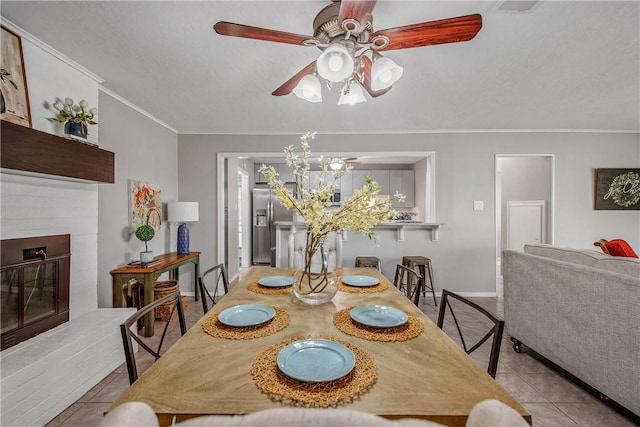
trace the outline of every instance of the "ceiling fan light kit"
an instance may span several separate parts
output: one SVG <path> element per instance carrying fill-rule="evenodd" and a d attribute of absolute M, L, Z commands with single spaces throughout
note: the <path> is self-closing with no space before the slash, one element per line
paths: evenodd
<path fill-rule="evenodd" d="M 403 73 L 403 68 L 395 63 L 394 61 L 389 58 L 380 56 L 373 63 L 371 70 L 371 88 L 373 91 L 377 91 L 391 87 L 394 83 L 400 79 Z"/>
<path fill-rule="evenodd" d="M 301 79 L 297 86 L 293 89 L 293 93 L 300 98 L 308 101 L 313 103 L 322 102 L 321 91 L 321 84 L 319 80 L 316 76 L 312 74 L 308 74 Z"/>
<path fill-rule="evenodd" d="M 318 74 L 325 79 L 335 83 L 336 82 L 340 82 L 351 77 L 353 74 L 355 66 L 354 60 L 351 54 L 346 47 L 339 43 L 333 43 L 327 47 L 317 60 L 316 65 Z"/>
<path fill-rule="evenodd" d="M 341 92 L 340 98 L 337 105 L 351 105 L 367 101 L 362 90 L 361 86 L 353 81 L 346 82 Z"/>
<path fill-rule="evenodd" d="M 403 69 L 392 60 L 381 55 L 381 51 L 469 41 L 475 37 L 482 27 L 482 17 L 478 14 L 463 16 L 375 31 L 371 14 L 377 0 L 335 0 L 317 14 L 313 22 L 314 36 L 308 36 L 221 21 L 214 25 L 214 30 L 222 35 L 307 46 L 314 46 L 323 51 L 316 61 L 310 63 L 272 93 L 275 97 L 292 93 L 302 99 L 316 103 L 322 101 L 320 82 L 317 75 L 328 81 L 327 87 L 331 88 L 333 83 L 344 82 L 338 104 L 352 104 L 366 101 L 362 88 L 373 98 L 383 95 L 402 77 Z"/>

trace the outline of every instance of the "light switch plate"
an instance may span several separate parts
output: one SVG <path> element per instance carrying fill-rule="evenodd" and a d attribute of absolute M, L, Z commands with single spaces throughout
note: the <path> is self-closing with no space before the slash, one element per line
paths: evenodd
<path fill-rule="evenodd" d="M 484 201 L 474 201 L 474 205 L 473 203 L 474 209 L 476 211 L 481 211 L 484 209 L 483 202 Z"/>

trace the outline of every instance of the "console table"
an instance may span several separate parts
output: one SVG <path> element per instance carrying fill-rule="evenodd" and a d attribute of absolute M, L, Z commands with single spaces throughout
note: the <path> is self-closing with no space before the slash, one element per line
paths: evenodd
<path fill-rule="evenodd" d="M 179 267 L 188 263 L 193 263 L 195 267 L 194 277 L 195 299 L 197 302 L 199 293 L 198 283 L 199 271 L 199 258 L 200 252 L 191 252 L 185 255 L 179 255 L 175 252 L 171 252 L 154 257 L 154 261 L 160 261 L 148 267 L 136 266 L 125 266 L 111 271 L 113 286 L 113 307 L 124 307 L 123 291 L 123 287 L 130 279 L 135 279 L 143 284 L 144 290 L 144 299 L 146 304 L 154 300 L 154 284 L 160 275 L 168 271 L 170 275 L 170 280 L 178 280 L 178 271 Z M 149 337 L 154 335 L 154 321 L 153 312 L 146 314 L 144 319 L 145 327 L 145 336 Z"/>

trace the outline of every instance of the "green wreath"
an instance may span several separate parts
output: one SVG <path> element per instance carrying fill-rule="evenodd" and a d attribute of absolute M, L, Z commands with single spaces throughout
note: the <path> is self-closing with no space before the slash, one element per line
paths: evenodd
<path fill-rule="evenodd" d="M 621 174 L 615 177 L 611 183 L 609 189 L 609 193 L 616 204 L 624 207 L 628 207 L 637 204 L 640 200 L 640 175 L 632 172 L 626 172 L 628 173 Z"/>

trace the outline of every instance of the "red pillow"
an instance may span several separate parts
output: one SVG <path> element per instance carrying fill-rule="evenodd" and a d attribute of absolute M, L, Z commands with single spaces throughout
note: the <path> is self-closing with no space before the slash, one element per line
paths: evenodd
<path fill-rule="evenodd" d="M 613 256 L 617 256 L 626 257 L 639 258 L 638 256 L 626 241 L 621 239 L 615 239 L 607 242 L 605 245 L 609 252 Z"/>

